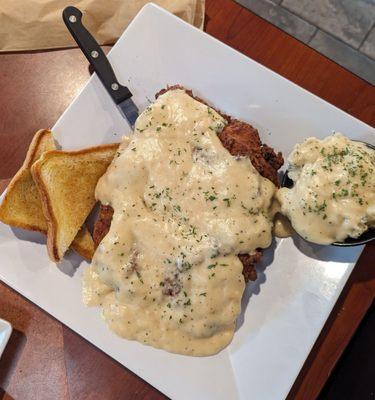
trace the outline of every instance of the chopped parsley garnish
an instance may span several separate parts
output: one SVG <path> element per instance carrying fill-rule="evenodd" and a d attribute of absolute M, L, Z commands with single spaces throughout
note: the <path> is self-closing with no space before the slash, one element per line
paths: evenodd
<path fill-rule="evenodd" d="M 138 278 L 142 284 L 144 283 L 141 275 L 139 271 L 136 271 L 136 274 Z"/>
<path fill-rule="evenodd" d="M 228 198 L 224 198 L 223 201 L 226 202 L 228 208 L 229 206 L 230 208 L 231 202 L 232 201 Z"/>
<path fill-rule="evenodd" d="M 338 195 L 341 197 L 345 197 L 348 196 L 349 192 L 348 190 L 343 188 L 343 190 L 342 188 Z"/>

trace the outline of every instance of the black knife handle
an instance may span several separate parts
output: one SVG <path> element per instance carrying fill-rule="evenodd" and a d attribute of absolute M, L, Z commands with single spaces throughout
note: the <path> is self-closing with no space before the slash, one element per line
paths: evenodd
<path fill-rule="evenodd" d="M 63 11 L 63 19 L 68 29 L 76 42 L 85 55 L 115 103 L 118 104 L 132 96 L 132 94 L 128 88 L 120 84 L 117 79 L 110 63 L 106 56 L 94 38 L 84 26 L 82 23 L 82 12 L 74 6 L 68 6 Z"/>

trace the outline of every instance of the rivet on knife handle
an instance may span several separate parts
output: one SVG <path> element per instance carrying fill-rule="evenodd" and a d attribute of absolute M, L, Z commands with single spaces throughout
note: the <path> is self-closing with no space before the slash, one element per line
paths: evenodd
<path fill-rule="evenodd" d="M 117 79 L 111 65 L 106 56 L 96 41 L 82 23 L 82 14 L 80 10 L 70 5 L 63 10 L 63 19 L 68 29 L 76 42 L 85 55 L 115 103 L 118 105 L 125 100 L 129 99 L 133 95 L 128 88 L 120 84 Z"/>

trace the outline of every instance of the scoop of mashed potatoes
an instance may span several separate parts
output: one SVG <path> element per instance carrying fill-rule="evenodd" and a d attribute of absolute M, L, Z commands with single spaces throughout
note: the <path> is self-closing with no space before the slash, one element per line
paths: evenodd
<path fill-rule="evenodd" d="M 353 141 L 341 134 L 337 133 L 322 140 L 312 137 L 295 146 L 288 159 L 289 176 L 295 184 L 291 189 L 281 187 L 276 196 L 281 205 L 281 213 L 289 218 L 294 229 L 304 238 L 309 241 L 320 244 L 327 244 L 344 241 L 348 237 L 357 238 L 370 227 L 375 227 L 375 151 L 362 143 Z"/>

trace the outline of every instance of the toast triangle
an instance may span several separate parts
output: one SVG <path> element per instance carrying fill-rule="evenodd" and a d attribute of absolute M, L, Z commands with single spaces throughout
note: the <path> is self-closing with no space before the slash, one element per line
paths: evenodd
<path fill-rule="evenodd" d="M 88 148 L 78 151 L 70 151 L 70 152 L 55 150 L 45 153 L 33 165 L 31 169 L 34 180 L 38 188 L 42 202 L 43 212 L 46 217 L 48 226 L 47 239 L 47 245 L 50 258 L 56 262 L 60 261 L 95 204 L 95 188 L 98 180 L 105 172 L 116 152 L 119 144 L 109 144 Z"/>

